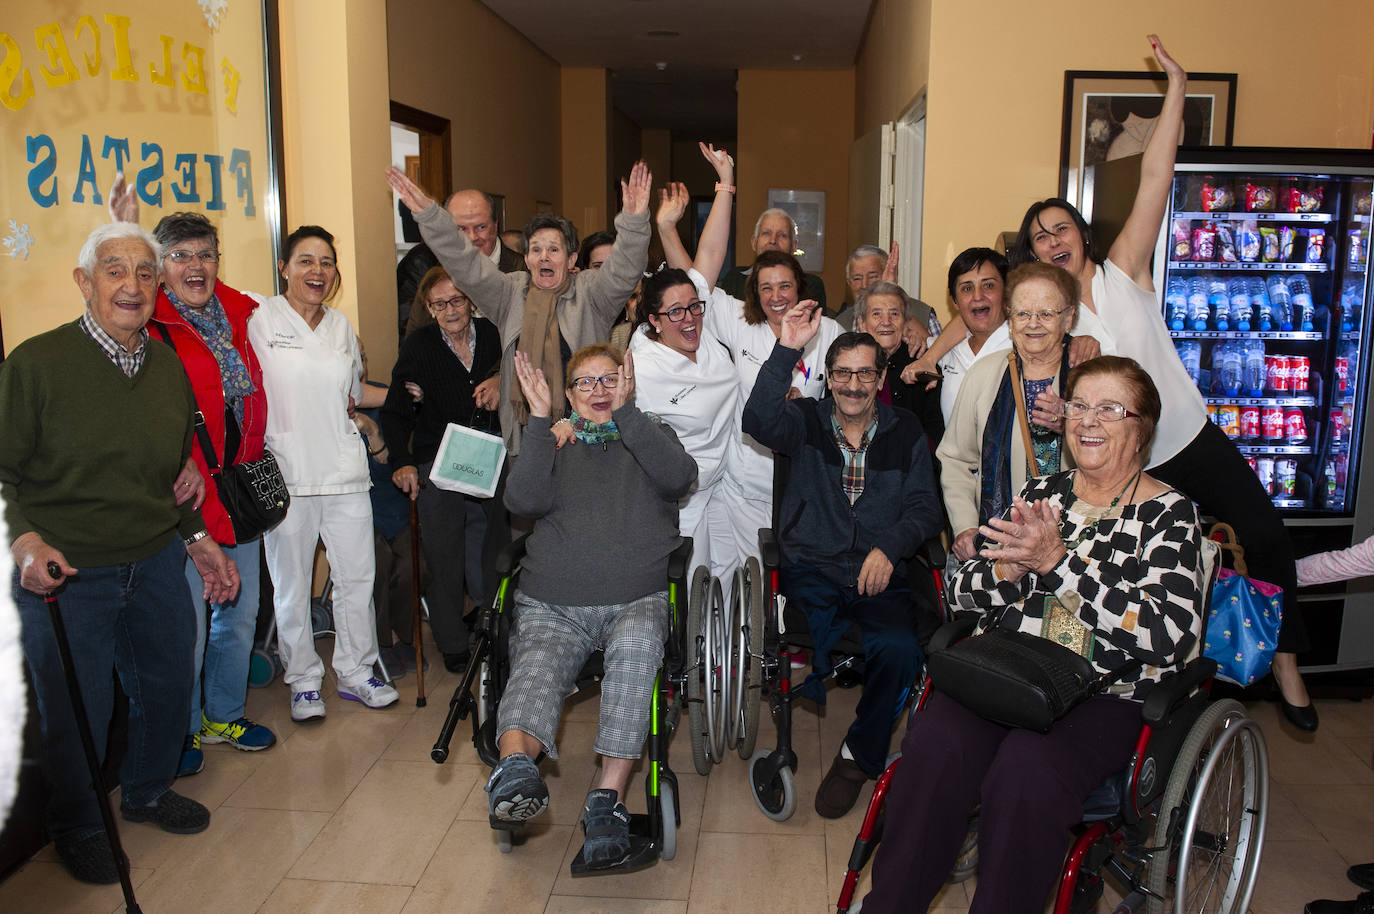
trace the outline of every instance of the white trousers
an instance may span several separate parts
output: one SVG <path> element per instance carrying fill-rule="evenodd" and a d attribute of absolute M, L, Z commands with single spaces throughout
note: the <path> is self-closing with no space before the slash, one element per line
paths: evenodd
<path fill-rule="evenodd" d="M 759 555 L 758 529 L 771 526 L 771 504 L 746 497 L 741 489 L 726 476 L 706 490 L 698 490 L 680 510 L 680 533 L 694 538 L 694 550 L 691 572 L 701 565 L 706 565 L 712 575 L 720 579 L 724 599 L 729 603 L 734 571 L 750 557 Z"/>
<path fill-rule="evenodd" d="M 285 520 L 264 536 L 266 563 L 275 588 L 274 603 L 280 655 L 285 667 L 284 681 L 295 692 L 321 690 L 325 666 L 315 650 L 310 614 L 312 577 L 317 542 L 323 540 L 331 569 L 335 639 L 333 668 L 341 684 L 355 685 L 369 678 L 377 658 L 376 626 L 371 601 L 375 570 L 371 504 L 367 491 L 350 494 L 293 496 Z"/>

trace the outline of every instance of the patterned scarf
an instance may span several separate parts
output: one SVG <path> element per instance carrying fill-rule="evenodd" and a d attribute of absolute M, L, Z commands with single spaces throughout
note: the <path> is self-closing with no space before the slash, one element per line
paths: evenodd
<path fill-rule="evenodd" d="M 232 331 L 226 314 L 216 295 L 212 295 L 208 304 L 202 309 L 197 310 L 183 304 L 170 289 L 164 286 L 164 291 L 178 312 L 200 336 L 216 359 L 221 376 L 225 401 L 234 411 L 236 418 L 242 423 L 244 415 L 244 400 L 255 391 L 245 362 L 233 343 Z"/>
<path fill-rule="evenodd" d="M 571 427 L 578 441 L 585 444 L 604 444 L 611 441 L 619 440 L 621 436 L 614 420 L 609 420 L 605 423 L 596 423 L 579 415 L 576 411 L 571 411 L 569 418 Z"/>

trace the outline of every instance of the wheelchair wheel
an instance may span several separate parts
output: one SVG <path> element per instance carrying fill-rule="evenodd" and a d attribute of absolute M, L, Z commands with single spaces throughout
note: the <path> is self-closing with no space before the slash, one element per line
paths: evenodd
<path fill-rule="evenodd" d="M 1241 704 L 1230 699 L 1214 702 L 1205 709 L 1186 736 L 1165 789 L 1151 844 L 1160 848 L 1147 871 L 1146 888 L 1157 897 L 1147 898 L 1147 913 L 1202 911 L 1242 914 L 1248 907 L 1258 872 L 1267 815 L 1268 785 L 1267 753 L 1258 726 L 1247 718 Z"/>
<path fill-rule="evenodd" d="M 313 637 L 318 638 L 322 636 L 334 633 L 334 623 L 332 609 L 332 603 L 325 596 L 311 600 L 310 617 Z"/>
<path fill-rule="evenodd" d="M 705 567 L 699 567 L 693 576 L 689 592 L 686 628 L 687 654 L 685 659 L 689 733 L 695 770 L 704 777 L 710 774 L 712 762 L 708 754 L 704 688 L 706 673 L 704 654 L 704 622 L 710 578 Z"/>
<path fill-rule="evenodd" d="M 262 688 L 268 686 L 275 678 L 278 672 L 277 665 L 269 651 L 262 647 L 257 647 L 251 652 L 248 685 L 254 688 Z"/>
<path fill-rule="evenodd" d="M 513 846 L 513 831 L 497 829 L 495 831 L 497 847 L 500 853 L 505 854 L 511 853 Z"/>
<path fill-rule="evenodd" d="M 766 774 L 772 753 L 767 750 L 760 750 L 750 761 L 750 785 L 756 804 L 765 815 L 775 821 L 785 821 L 794 814 L 797 802 L 794 772 L 786 765 L 781 765 L 771 777 Z"/>
<path fill-rule="evenodd" d="M 480 760 L 485 764 L 494 768 L 499 761 L 500 753 L 496 738 L 497 706 L 490 662 L 484 660 L 481 664 L 475 684 L 477 689 L 475 713 L 478 725 L 475 732 L 474 745 Z M 508 844 L 502 852 L 509 852 Z"/>
<path fill-rule="evenodd" d="M 709 737 L 708 752 L 712 761 L 719 764 L 732 742 L 734 724 L 731 715 L 733 704 L 731 696 L 732 674 L 729 663 L 732 638 L 730 625 L 719 580 L 711 577 L 708 590 L 709 596 L 705 619 L 705 646 L 704 658 L 706 723 Z"/>
<path fill-rule="evenodd" d="M 949 878 L 949 883 L 960 883 L 966 881 L 976 873 L 978 865 L 978 830 L 979 816 L 975 814 L 970 817 L 969 824 L 969 829 Z"/>
<path fill-rule="evenodd" d="M 671 860 L 675 858 L 677 847 L 677 816 L 675 791 L 672 783 L 665 779 L 660 781 L 658 802 L 660 806 L 660 816 L 662 823 L 662 833 L 660 845 L 660 857 L 664 860 Z"/>
<path fill-rule="evenodd" d="M 744 621 L 749 632 L 742 639 L 741 649 L 746 665 L 746 672 L 742 679 L 742 711 L 738 753 L 740 758 L 747 760 L 752 757 L 756 744 L 760 718 L 764 653 L 763 636 L 764 616 L 762 571 L 757 558 L 749 557 L 741 571 L 736 573 L 735 590 L 741 593 Z"/>

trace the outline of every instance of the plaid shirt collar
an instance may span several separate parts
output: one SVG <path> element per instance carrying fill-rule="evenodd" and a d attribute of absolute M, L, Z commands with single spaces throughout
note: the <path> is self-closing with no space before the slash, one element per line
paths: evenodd
<path fill-rule="evenodd" d="M 850 444 L 843 431 L 838 418 L 838 412 L 832 405 L 831 424 L 832 432 L 844 460 L 844 464 L 841 474 L 841 484 L 852 506 L 862 494 L 865 486 L 866 452 L 877 429 L 878 421 L 876 408 L 868 426 L 861 437 L 860 444 L 856 447 Z"/>
<path fill-rule="evenodd" d="M 88 308 L 79 320 L 79 326 L 106 354 L 127 377 L 132 378 L 141 367 L 146 357 L 148 334 L 146 327 L 140 329 L 138 333 L 139 343 L 131 354 L 98 324 Z"/>

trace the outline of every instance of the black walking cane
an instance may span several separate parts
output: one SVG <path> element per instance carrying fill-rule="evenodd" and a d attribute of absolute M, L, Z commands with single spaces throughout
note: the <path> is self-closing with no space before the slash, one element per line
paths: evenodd
<path fill-rule="evenodd" d="M 119 835 L 109 803 L 109 798 L 82 697 L 70 648 L 55 592 L 49 592 L 44 598 L 54 630 L 72 707 L 83 746 L 103 823 L 115 861 L 123 893 L 127 914 L 142 914 L 136 901 L 131 881 L 128 861 L 123 852 Z M 61 567 L 55 562 L 48 562 L 46 568 L 53 580 L 62 578 Z"/>
<path fill-rule="evenodd" d="M 425 695 L 421 622 L 422 618 L 419 526 L 417 506 L 418 492 L 416 497 L 409 500 L 410 537 L 412 554 L 411 560 L 413 583 L 413 644 L 416 661 L 417 683 L 416 708 L 424 708 L 427 703 Z"/>

